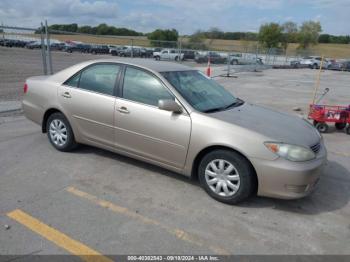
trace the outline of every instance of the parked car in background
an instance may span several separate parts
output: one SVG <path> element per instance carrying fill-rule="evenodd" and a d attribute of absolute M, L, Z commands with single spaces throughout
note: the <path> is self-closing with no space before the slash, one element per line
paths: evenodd
<path fill-rule="evenodd" d="M 216 200 L 231 204 L 235 204 L 247 199 L 252 194 L 277 198 L 294 199 L 306 196 L 314 190 L 327 160 L 327 153 L 322 137 L 310 123 L 298 117 L 248 103 L 236 97 L 219 84 L 194 68 L 175 63 L 153 61 L 149 59 L 101 59 L 81 63 L 61 71 L 53 75 L 27 78 L 25 85 L 22 105 L 25 116 L 41 126 L 40 130 L 46 134 L 53 147 L 60 151 L 72 151 L 79 143 L 103 148 L 160 166 L 193 178 L 198 178 L 203 189 Z"/>
<path fill-rule="evenodd" d="M 211 51 L 207 51 L 209 52 L 196 52 L 195 57 L 195 61 L 198 63 L 204 63 L 208 62 L 210 56 L 210 62 L 214 64 L 219 64 L 226 63 L 227 59 L 227 58 L 221 56 L 219 53 Z"/>
<path fill-rule="evenodd" d="M 293 68 L 309 68 L 309 65 L 305 65 L 304 63 L 303 66 L 300 62 L 300 60 L 293 60 L 290 62 L 290 66 Z"/>
<path fill-rule="evenodd" d="M 115 49 L 112 49 L 111 51 L 111 55 L 114 56 L 119 56 L 122 51 L 130 47 L 127 46 L 120 46 Z"/>
<path fill-rule="evenodd" d="M 141 57 L 142 52 L 141 49 L 143 48 L 137 47 L 128 47 L 126 48 L 121 50 L 120 49 L 119 56 L 124 57 Z M 144 55 L 146 55 L 146 51 L 144 51 Z"/>
<path fill-rule="evenodd" d="M 335 60 L 333 61 L 332 62 L 328 64 L 327 69 L 331 70 L 344 71 L 349 71 L 350 67 L 350 62 L 348 61 L 341 60 L 343 61 L 338 60 L 338 61 Z"/>
<path fill-rule="evenodd" d="M 322 58 L 323 57 L 317 56 L 308 56 L 306 57 L 305 57 L 300 60 L 299 60 L 301 67 L 307 66 L 308 67 L 314 69 L 319 69 L 321 64 Z M 329 63 L 328 59 L 324 59 L 323 62 L 323 68 L 327 68 Z"/>
<path fill-rule="evenodd" d="M 179 53 L 179 51 L 175 49 L 163 49 L 162 51 L 158 52 L 153 52 L 153 57 L 157 60 L 167 60 L 176 61 L 183 60 L 184 56 L 184 54 L 183 53 Z"/>
<path fill-rule="evenodd" d="M 27 43 L 25 47 L 29 49 L 36 49 L 41 48 L 41 42 L 37 41 L 34 41 Z"/>
<path fill-rule="evenodd" d="M 344 64 L 343 71 L 350 71 L 350 61 L 346 61 Z"/>
<path fill-rule="evenodd" d="M 1 46 L 12 47 L 25 47 L 28 42 L 28 41 L 23 40 L 11 39 L 2 39 L 0 40 L 0 44 Z"/>
<path fill-rule="evenodd" d="M 184 56 L 183 59 L 184 60 L 191 59 L 195 59 L 195 51 L 193 50 L 181 50 L 181 54 L 182 52 Z"/>
<path fill-rule="evenodd" d="M 88 52 L 94 54 L 107 54 L 109 53 L 109 49 L 107 45 L 94 45 L 90 46 L 90 47 Z"/>
<path fill-rule="evenodd" d="M 51 43 L 50 45 L 50 49 L 52 50 L 56 50 L 63 51 L 65 49 L 66 45 L 65 43 Z"/>
<path fill-rule="evenodd" d="M 153 49 L 149 48 L 140 48 L 140 57 L 145 58 L 152 58 L 153 56 Z"/>
<path fill-rule="evenodd" d="M 230 54 L 229 56 L 229 60 L 231 65 L 245 65 L 254 64 L 258 64 L 262 65 L 263 63 L 262 58 L 258 57 L 257 57 L 254 55 L 250 55 L 246 54 L 244 55 L 240 53 L 236 53 L 238 54 Z"/>
<path fill-rule="evenodd" d="M 92 48 L 91 45 L 85 44 L 78 44 L 74 45 L 70 45 L 66 46 L 64 50 L 69 53 L 78 52 L 85 53 L 89 53 L 91 48 Z"/>
<path fill-rule="evenodd" d="M 109 49 L 109 53 L 111 54 L 113 49 L 114 50 L 115 50 L 119 47 L 115 45 L 107 45 Z"/>

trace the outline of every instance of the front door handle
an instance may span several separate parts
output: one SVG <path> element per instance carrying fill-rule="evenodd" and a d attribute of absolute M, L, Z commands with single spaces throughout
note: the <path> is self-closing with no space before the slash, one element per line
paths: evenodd
<path fill-rule="evenodd" d="M 128 114 L 129 112 L 126 107 L 123 106 L 117 109 L 117 111 L 119 111 L 121 113 Z"/>
<path fill-rule="evenodd" d="M 66 98 L 71 98 L 71 96 L 69 92 L 65 92 L 61 94 L 63 95 L 62 96 Z"/>

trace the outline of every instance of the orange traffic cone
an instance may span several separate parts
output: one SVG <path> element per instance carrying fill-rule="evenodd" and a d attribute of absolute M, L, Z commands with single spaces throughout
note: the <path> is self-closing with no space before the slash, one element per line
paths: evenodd
<path fill-rule="evenodd" d="M 209 78 L 211 75 L 211 70 L 210 63 L 210 59 L 208 56 L 208 62 L 206 72 L 206 74 Z"/>

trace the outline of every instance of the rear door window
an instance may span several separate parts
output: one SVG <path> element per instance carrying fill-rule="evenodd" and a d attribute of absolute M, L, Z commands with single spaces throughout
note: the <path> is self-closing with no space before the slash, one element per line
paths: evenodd
<path fill-rule="evenodd" d="M 103 94 L 109 95 L 113 95 L 116 81 L 120 70 L 120 65 L 112 64 L 97 64 L 88 67 L 84 69 L 78 74 L 74 76 L 67 80 L 64 84 L 69 86 L 91 91 Z"/>
<path fill-rule="evenodd" d="M 108 95 L 113 95 L 114 91 L 115 84 L 117 76 L 120 70 L 120 66 L 113 64 L 100 64 L 94 65 L 89 67 L 83 71 L 81 73 L 79 84 L 79 88 L 86 90 L 92 91 Z"/>

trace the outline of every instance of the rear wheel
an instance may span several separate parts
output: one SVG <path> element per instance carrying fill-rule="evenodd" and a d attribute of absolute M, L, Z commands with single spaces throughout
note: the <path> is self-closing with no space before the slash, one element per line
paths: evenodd
<path fill-rule="evenodd" d="M 225 150 L 215 150 L 204 156 L 200 163 L 198 171 L 198 176 L 201 184 L 204 189 L 210 196 L 219 201 L 230 204 L 236 204 L 248 198 L 253 192 L 255 188 L 255 173 L 249 161 L 239 154 L 233 151 Z"/>
<path fill-rule="evenodd" d="M 346 127 L 346 123 L 335 123 L 335 126 L 337 130 L 342 130 Z"/>
<path fill-rule="evenodd" d="M 316 64 L 313 64 L 312 68 L 315 69 L 319 68 L 317 67 L 319 66 L 315 63 Z"/>
<path fill-rule="evenodd" d="M 75 141 L 73 132 L 71 127 L 68 121 L 65 116 L 61 113 L 52 113 L 54 114 L 50 115 L 47 121 L 46 126 L 47 134 L 50 142 L 57 150 L 65 152 L 73 150 L 77 145 Z"/>
<path fill-rule="evenodd" d="M 350 134 L 350 125 L 348 125 L 348 127 L 346 128 L 346 132 L 349 136 Z"/>
<path fill-rule="evenodd" d="M 322 133 L 327 133 L 327 132 L 329 128 L 329 126 L 325 123 L 317 123 L 316 127 L 319 132 Z"/>

